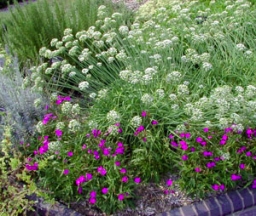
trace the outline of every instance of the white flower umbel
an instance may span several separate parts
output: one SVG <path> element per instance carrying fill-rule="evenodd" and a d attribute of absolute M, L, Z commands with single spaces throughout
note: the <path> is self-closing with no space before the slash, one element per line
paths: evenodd
<path fill-rule="evenodd" d="M 177 90 L 177 94 L 180 96 L 185 95 L 189 95 L 189 90 L 187 85 L 181 84 L 182 85 L 178 85 Z"/>
<path fill-rule="evenodd" d="M 68 126 L 70 132 L 75 132 L 79 130 L 81 126 L 81 124 L 76 120 L 74 119 L 70 121 L 68 125 Z"/>
<path fill-rule="evenodd" d="M 62 113 L 67 115 L 71 113 L 72 108 L 72 104 L 69 102 L 68 101 L 64 102 L 61 106 L 61 109 Z"/>
<path fill-rule="evenodd" d="M 72 107 L 71 111 L 73 115 L 79 115 L 81 110 L 80 106 L 78 105 L 80 104 L 74 104 Z"/>
<path fill-rule="evenodd" d="M 39 121 L 36 125 L 36 129 L 39 133 L 43 133 L 42 132 L 44 126 L 42 122 L 43 121 Z"/>
<path fill-rule="evenodd" d="M 152 103 L 153 101 L 153 97 L 149 94 L 148 93 L 144 94 L 141 98 L 141 100 L 144 104 L 148 104 L 148 105 Z"/>
<path fill-rule="evenodd" d="M 164 98 L 165 94 L 164 90 L 162 89 L 157 89 L 156 92 L 157 97 L 161 99 Z"/>
<path fill-rule="evenodd" d="M 116 124 L 114 123 L 120 122 L 121 118 L 120 114 L 114 110 L 112 110 L 108 112 L 107 115 L 107 120 L 112 124 Z"/>
<path fill-rule="evenodd" d="M 177 82 L 181 80 L 181 76 L 182 76 L 180 72 L 176 71 L 174 71 L 172 72 L 168 74 L 167 74 L 166 78 L 166 82 L 170 83 L 171 82 Z"/>
<path fill-rule="evenodd" d="M 244 44 L 240 43 L 236 45 L 236 49 L 239 51 L 243 51 L 247 49 L 246 48 Z"/>
<path fill-rule="evenodd" d="M 63 122 L 57 122 L 56 127 L 56 129 L 63 130 L 65 127 L 65 123 Z"/>
<path fill-rule="evenodd" d="M 203 70 L 207 72 L 211 70 L 212 68 L 212 64 L 211 64 L 207 62 L 203 62 L 202 66 Z"/>
<path fill-rule="evenodd" d="M 142 121 L 142 118 L 139 116 L 134 116 L 131 120 L 130 122 L 133 127 L 137 127 L 141 125 Z"/>
<path fill-rule="evenodd" d="M 78 86 L 79 90 L 84 91 L 87 89 L 88 89 L 89 85 L 90 84 L 86 81 L 82 81 L 84 82 L 80 82 Z"/>
<path fill-rule="evenodd" d="M 106 89 L 101 89 L 103 90 L 98 91 L 98 98 L 97 96 L 98 99 L 105 98 L 107 94 L 108 90 Z"/>

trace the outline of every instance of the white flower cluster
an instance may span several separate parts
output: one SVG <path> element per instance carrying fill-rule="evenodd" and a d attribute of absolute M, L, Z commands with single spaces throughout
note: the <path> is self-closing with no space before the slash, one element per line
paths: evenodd
<path fill-rule="evenodd" d="M 57 122 L 56 127 L 56 129 L 63 130 L 65 127 L 65 123 L 63 122 Z"/>
<path fill-rule="evenodd" d="M 149 105 L 153 102 L 154 98 L 149 94 L 148 93 L 144 94 L 141 98 L 141 101 L 145 104 Z"/>
<path fill-rule="evenodd" d="M 120 114 L 114 110 L 112 110 L 108 112 L 107 115 L 107 120 L 112 124 L 116 124 L 114 123 L 120 122 L 121 118 Z"/>
<path fill-rule="evenodd" d="M 84 91 L 89 88 L 89 83 L 87 81 L 84 81 L 80 82 L 78 86 L 79 90 Z"/>
<path fill-rule="evenodd" d="M 141 125 L 142 121 L 142 118 L 139 116 L 134 116 L 130 121 L 130 122 L 133 127 L 137 127 Z"/>
<path fill-rule="evenodd" d="M 61 146 L 61 145 L 60 141 L 53 141 L 49 143 L 48 147 L 50 152 L 54 153 L 55 152 L 60 150 Z"/>
<path fill-rule="evenodd" d="M 70 132 L 77 132 L 81 127 L 81 125 L 77 120 L 73 119 L 69 122 L 68 127 Z"/>
<path fill-rule="evenodd" d="M 61 109 L 62 113 L 67 115 L 71 114 L 72 106 L 73 105 L 69 102 L 68 101 L 64 102 L 61 106 Z"/>
<path fill-rule="evenodd" d="M 180 81 L 182 77 L 181 73 L 177 71 L 173 71 L 173 72 L 167 74 L 166 78 L 166 82 L 168 83 L 175 82 L 179 82 Z"/>

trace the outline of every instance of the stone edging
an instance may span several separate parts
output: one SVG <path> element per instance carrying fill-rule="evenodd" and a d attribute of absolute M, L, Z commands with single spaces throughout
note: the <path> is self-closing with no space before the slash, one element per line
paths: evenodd
<path fill-rule="evenodd" d="M 190 205 L 177 208 L 170 210 L 170 211 L 157 214 L 157 216 L 199 216 L 197 215 L 204 216 L 221 216 L 230 214 L 234 213 L 238 211 L 244 210 L 253 206 L 256 206 L 256 189 L 245 188 L 241 190 L 232 191 L 228 193 L 222 194 L 216 197 L 209 198 L 203 201 L 197 202 Z M 35 209 L 36 215 L 45 216 L 83 216 L 83 215 L 73 210 L 68 208 L 68 207 L 57 202 L 53 205 L 48 204 L 42 201 L 44 200 L 34 195 L 28 197 L 28 199 L 36 201 Z M 87 216 L 93 215 L 88 212 Z"/>
<path fill-rule="evenodd" d="M 197 215 L 204 216 L 221 216 L 226 215 L 242 210 L 249 208 L 256 205 L 256 189 L 245 188 L 241 190 L 232 191 L 228 193 L 222 194 L 216 197 L 209 198 L 203 201 L 197 202 L 190 205 L 177 208 L 173 209 L 171 211 L 158 214 L 156 216 L 199 216 Z"/>

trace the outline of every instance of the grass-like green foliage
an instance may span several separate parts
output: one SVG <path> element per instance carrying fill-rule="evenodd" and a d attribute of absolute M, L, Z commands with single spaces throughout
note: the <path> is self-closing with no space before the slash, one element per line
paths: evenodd
<path fill-rule="evenodd" d="M 122 208 L 134 201 L 134 189 L 140 178 L 144 184 L 155 179 L 156 183 L 167 172 L 177 173 L 181 178 L 175 182 L 168 178 L 166 188 L 167 192 L 172 184 L 177 184 L 189 194 L 203 197 L 210 193 L 217 193 L 248 185 L 256 187 L 255 172 L 256 168 L 255 125 L 256 90 L 254 69 L 256 65 L 255 42 L 255 6 L 241 0 L 233 2 L 229 1 L 217 3 L 203 4 L 197 1 L 184 2 L 174 1 L 168 6 L 158 8 L 149 19 L 138 16 L 132 26 L 118 25 L 119 14 L 109 17 L 104 16 L 105 7 L 100 7 L 95 27 L 73 34 L 71 29 L 65 29 L 63 38 L 51 41 L 54 51 L 43 47 L 39 53 L 46 58 L 62 55 L 61 59 L 51 65 L 44 63 L 35 68 L 30 80 L 33 84 L 33 89 L 43 92 L 64 89 L 74 90 L 81 94 L 89 94 L 93 104 L 85 111 L 69 97 L 52 94 L 48 112 L 37 125 L 38 136 L 27 149 L 29 155 L 35 154 L 25 168 L 31 172 L 36 172 L 42 187 L 50 189 L 57 198 L 87 198 L 89 203 L 109 213 Z M 103 82 L 109 79 L 110 83 Z"/>
<path fill-rule="evenodd" d="M 75 33 L 81 30 L 87 29 L 90 26 L 95 24 L 97 13 L 97 9 L 99 5 L 104 4 L 108 5 L 109 12 L 112 13 L 113 11 L 118 9 L 122 11 L 129 17 L 128 11 L 125 12 L 124 8 L 121 4 L 113 6 L 110 0 L 83 0 L 67 1 L 69 0 L 59 1 L 40 0 L 24 6 L 16 6 L 15 8 L 10 10 L 11 15 L 5 13 L 8 17 L 0 21 L 2 30 L 1 35 L 2 39 L 9 47 L 11 53 L 18 56 L 20 62 L 24 63 L 28 61 L 39 62 L 38 53 L 39 49 L 43 46 L 48 46 L 52 38 L 56 38 L 61 39 L 64 29 L 71 27 Z"/>

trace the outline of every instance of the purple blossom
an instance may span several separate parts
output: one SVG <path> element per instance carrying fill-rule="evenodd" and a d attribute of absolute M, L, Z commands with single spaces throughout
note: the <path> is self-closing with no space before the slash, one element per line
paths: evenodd
<path fill-rule="evenodd" d="M 64 169 L 63 173 L 64 175 L 68 175 L 69 174 L 69 170 L 68 169 Z"/>
<path fill-rule="evenodd" d="M 225 185 L 223 184 L 220 185 L 220 190 L 224 191 L 225 189 Z"/>
<path fill-rule="evenodd" d="M 103 154 L 103 155 L 108 156 L 110 155 L 111 149 L 112 148 L 103 148 L 103 152 L 102 150 Z"/>
<path fill-rule="evenodd" d="M 118 196 L 117 196 L 119 201 L 122 201 L 125 197 L 125 195 L 121 193 L 122 194 L 118 194 Z"/>
<path fill-rule="evenodd" d="M 140 133 L 145 130 L 144 126 L 142 125 L 140 125 L 136 130 L 134 133 L 135 137 L 136 136 Z"/>
<path fill-rule="evenodd" d="M 95 197 L 90 197 L 89 199 L 89 203 L 93 205 L 95 204 L 97 200 L 96 199 Z"/>
<path fill-rule="evenodd" d="M 145 138 L 144 136 L 142 139 L 143 142 L 146 142 L 147 140 L 146 136 Z"/>
<path fill-rule="evenodd" d="M 183 138 L 189 139 L 191 136 L 191 134 L 189 133 L 182 133 L 181 132 L 180 137 Z"/>
<path fill-rule="evenodd" d="M 101 192 L 103 193 L 101 194 L 107 194 L 108 192 L 108 188 L 102 188 Z"/>
<path fill-rule="evenodd" d="M 182 155 L 181 159 L 184 161 L 188 160 L 188 156 L 186 155 Z"/>
<path fill-rule="evenodd" d="M 239 166 L 240 169 L 245 169 L 245 164 L 241 163 Z"/>
<path fill-rule="evenodd" d="M 207 168 L 210 168 L 208 169 L 215 167 L 216 165 L 216 163 L 214 162 L 209 162 L 206 164 Z"/>
<path fill-rule="evenodd" d="M 123 143 L 122 142 L 118 142 L 117 145 L 118 146 L 115 151 L 115 154 L 124 154 L 125 149 Z"/>
<path fill-rule="evenodd" d="M 27 170 L 32 171 L 38 170 L 38 163 L 36 162 L 32 165 L 26 164 L 25 167 Z"/>
<path fill-rule="evenodd" d="M 90 197 L 92 197 L 96 198 L 97 194 L 97 192 L 95 191 L 91 191 L 90 193 Z"/>
<path fill-rule="evenodd" d="M 253 156 L 252 155 L 252 152 L 248 151 L 247 153 L 246 151 L 246 156 L 249 157 Z"/>
<path fill-rule="evenodd" d="M 224 131 L 226 133 L 232 132 L 234 130 L 231 128 L 225 128 Z"/>
<path fill-rule="evenodd" d="M 201 143 L 203 140 L 203 138 L 201 137 L 197 137 L 196 140 L 197 143 Z"/>
<path fill-rule="evenodd" d="M 179 143 L 182 150 L 186 151 L 188 148 L 188 144 L 185 142 L 187 141 L 181 140 Z"/>
<path fill-rule="evenodd" d="M 128 171 L 124 168 L 122 168 L 120 171 L 120 173 L 124 174 Z"/>
<path fill-rule="evenodd" d="M 220 186 L 217 184 L 213 184 L 212 187 L 213 190 L 218 191 Z"/>
<path fill-rule="evenodd" d="M 86 173 L 85 176 L 86 181 L 90 181 L 93 177 L 94 176 L 90 173 Z"/>
<path fill-rule="evenodd" d="M 170 138 L 168 139 L 174 139 L 174 135 L 172 134 L 171 133 L 168 137 Z"/>
<path fill-rule="evenodd" d="M 252 188 L 255 189 L 256 189 L 256 179 L 255 179 L 252 184 Z"/>
<path fill-rule="evenodd" d="M 105 176 L 107 172 L 106 169 L 105 169 L 101 166 L 97 168 L 97 171 L 100 175 Z"/>
<path fill-rule="evenodd" d="M 139 177 L 135 177 L 134 180 L 135 183 L 138 184 L 141 182 L 141 178 Z"/>
<path fill-rule="evenodd" d="M 173 182 L 171 179 L 168 179 L 166 182 L 166 184 L 168 187 L 172 186 Z"/>
<path fill-rule="evenodd" d="M 71 151 L 67 153 L 67 156 L 72 157 L 73 156 L 73 152 Z"/>
<path fill-rule="evenodd" d="M 201 172 L 201 168 L 199 167 L 197 167 L 193 170 L 195 170 L 195 172 Z"/>
<path fill-rule="evenodd" d="M 243 146 L 237 150 L 237 153 L 241 153 L 245 151 L 247 147 L 245 146 Z"/>
<path fill-rule="evenodd" d="M 158 121 L 156 120 L 152 120 L 151 123 L 153 125 L 157 125 L 158 123 Z"/>
<path fill-rule="evenodd" d="M 231 180 L 234 181 L 240 180 L 242 177 L 240 175 L 232 174 L 231 176 Z"/>
<path fill-rule="evenodd" d="M 127 183 L 128 181 L 128 176 L 123 176 L 121 180 L 122 182 Z"/>
<path fill-rule="evenodd" d="M 178 147 L 178 143 L 174 142 L 176 141 L 171 141 L 170 143 L 173 147 L 177 148 Z"/>
<path fill-rule="evenodd" d="M 81 175 L 83 176 L 79 176 L 76 180 L 76 185 L 78 186 L 83 183 L 87 181 L 86 180 L 85 176 Z"/>
<path fill-rule="evenodd" d="M 80 185 L 78 188 L 78 194 L 82 194 L 82 187 Z"/>
<path fill-rule="evenodd" d="M 62 130 L 58 129 L 57 130 L 56 128 L 55 133 L 57 137 L 61 137 L 63 133 Z"/>
<path fill-rule="evenodd" d="M 93 129 L 92 132 L 92 134 L 94 137 L 95 138 L 99 137 L 101 135 L 101 131 L 97 129 Z"/>
<path fill-rule="evenodd" d="M 141 115 L 142 117 L 146 117 L 147 116 L 147 112 L 146 111 L 142 111 Z"/>
<path fill-rule="evenodd" d="M 190 150 L 191 152 L 195 152 L 196 148 L 195 150 L 195 147 L 191 147 Z"/>
<path fill-rule="evenodd" d="M 116 161 L 115 164 L 116 166 L 120 166 L 121 164 L 121 162 L 120 161 Z"/>
<path fill-rule="evenodd" d="M 45 125 L 52 119 L 53 119 L 57 118 L 52 114 L 54 113 L 48 113 L 50 114 L 45 114 L 43 120 L 42 119 L 42 124 Z"/>
<path fill-rule="evenodd" d="M 106 140 L 100 140 L 100 142 L 98 146 L 100 147 L 98 148 L 103 148 L 105 146 Z"/>
<path fill-rule="evenodd" d="M 203 128 L 203 130 L 205 133 L 209 132 L 209 128 L 205 127 L 207 128 Z"/>
<path fill-rule="evenodd" d="M 204 157 L 209 157 L 213 155 L 213 153 L 209 151 L 204 151 L 203 153 Z"/>
<path fill-rule="evenodd" d="M 83 150 L 87 148 L 86 144 L 83 144 L 82 149 Z"/>

